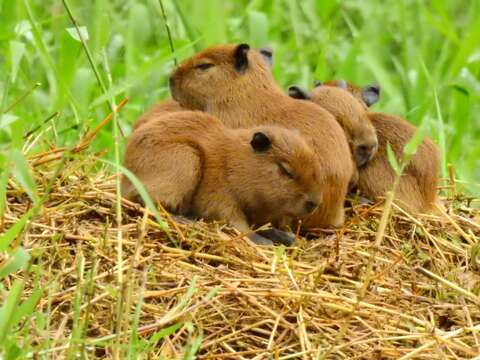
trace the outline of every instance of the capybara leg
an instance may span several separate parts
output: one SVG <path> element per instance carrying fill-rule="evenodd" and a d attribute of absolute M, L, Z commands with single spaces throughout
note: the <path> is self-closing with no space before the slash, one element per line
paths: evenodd
<path fill-rule="evenodd" d="M 256 233 L 249 233 L 247 236 L 251 241 L 258 245 L 262 245 L 271 246 L 273 245 L 273 242 L 265 237 L 260 235 Z M 248 225 L 247 221 L 243 219 L 238 219 L 234 221 L 231 221 L 231 223 L 235 228 L 241 232 L 246 233 L 251 232 L 251 230 Z"/>
<path fill-rule="evenodd" d="M 271 246 L 273 245 L 273 241 L 256 233 L 252 233 L 246 236 L 253 242 L 258 245 Z"/>
<path fill-rule="evenodd" d="M 269 239 L 276 243 L 282 244 L 286 246 L 291 246 L 295 243 L 296 235 L 290 232 L 283 231 L 275 228 L 270 229 L 257 231 L 257 234 Z"/>

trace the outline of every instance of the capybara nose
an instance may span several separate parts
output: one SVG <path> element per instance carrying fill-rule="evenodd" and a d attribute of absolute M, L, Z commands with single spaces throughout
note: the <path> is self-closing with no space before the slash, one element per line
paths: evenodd
<path fill-rule="evenodd" d="M 304 205 L 304 206 L 306 213 L 310 214 L 311 213 L 318 207 L 318 203 L 314 201 L 310 200 L 307 200 Z"/>
<path fill-rule="evenodd" d="M 169 79 L 169 83 L 170 91 L 172 91 L 174 86 L 174 83 L 175 81 L 173 76 L 170 76 Z"/>
<path fill-rule="evenodd" d="M 373 144 L 364 144 L 357 146 L 355 153 L 355 160 L 356 164 L 358 167 L 362 167 L 366 165 L 368 161 L 370 161 L 373 157 L 376 152 L 377 148 L 377 144 L 376 142 Z"/>

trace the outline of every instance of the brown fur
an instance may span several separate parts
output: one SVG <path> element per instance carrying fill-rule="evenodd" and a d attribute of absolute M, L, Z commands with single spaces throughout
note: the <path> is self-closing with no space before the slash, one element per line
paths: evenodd
<path fill-rule="evenodd" d="M 145 113 L 140 116 L 134 124 L 132 130 L 136 129 L 141 125 L 147 122 L 156 118 L 165 113 L 177 111 L 189 110 L 182 107 L 173 99 L 169 98 L 155 104 L 148 109 Z M 272 65 L 272 56 L 273 50 L 267 47 L 266 47 L 255 50 L 260 54 L 262 58 L 269 67 L 273 66 Z"/>
<path fill-rule="evenodd" d="M 220 45 L 208 49 L 187 60 L 174 71 L 171 77 L 171 85 L 172 95 L 182 106 L 211 113 L 219 117 L 223 123 L 229 127 L 245 127 L 263 124 L 275 124 L 289 128 L 297 128 L 313 147 L 321 168 L 320 188 L 323 194 L 323 202 L 318 211 L 305 221 L 306 227 L 312 227 L 333 225 L 337 226 L 343 223 L 343 204 L 349 181 L 352 176 L 354 168 L 346 138 L 341 128 L 330 113 L 320 107 L 307 102 L 293 99 L 284 94 L 274 80 L 267 65 L 256 52 L 248 51 L 245 56 L 248 60 L 248 66 L 244 69 L 238 69 L 236 53 L 239 48 L 234 45 Z M 215 65 L 206 70 L 199 69 L 198 65 L 209 63 Z"/>
<path fill-rule="evenodd" d="M 358 188 L 363 196 L 374 198 L 385 195 L 386 191 L 391 190 L 394 184 L 395 174 L 388 160 L 387 153 L 387 142 L 391 145 L 397 159 L 401 159 L 403 155 L 403 148 L 416 132 L 416 127 L 400 117 L 382 113 L 369 112 L 368 117 L 376 130 L 379 143 L 377 155 L 364 167 L 359 170 Z M 431 212 L 437 200 L 437 188 L 440 163 L 440 153 L 437 147 L 429 138 L 425 138 L 418 148 L 416 153 L 405 169 L 396 192 L 396 198 L 402 206 L 414 213 Z M 363 101 L 362 92 L 357 86 L 348 83 L 348 88 L 357 99 Z M 324 83 L 335 87 L 335 80 Z"/>
<path fill-rule="evenodd" d="M 146 112 L 140 116 L 134 124 L 132 130 L 135 130 L 145 123 L 158 117 L 164 114 L 179 111 L 184 111 L 185 109 L 180 106 L 175 100 L 171 99 L 166 99 L 166 100 L 156 103 L 152 106 Z"/>
<path fill-rule="evenodd" d="M 193 215 L 207 219 L 225 220 L 242 231 L 248 231 L 249 225 L 262 225 L 269 222 L 281 226 L 285 219 L 305 217 L 315 209 L 310 202 L 317 205 L 322 201 L 319 186 L 320 172 L 314 153 L 302 137 L 293 131 L 275 126 L 265 126 L 246 129 L 229 129 L 215 117 L 199 111 L 184 111 L 165 114 L 139 127 L 128 140 L 125 157 L 125 166 L 132 171 L 143 184 L 153 200 L 161 203 L 167 210 L 182 215 Z M 271 146 L 263 151 L 255 150 L 251 142 L 255 133 L 265 134 L 271 141 Z M 139 197 L 135 188 L 125 176 L 122 181 L 122 194 L 128 199 L 134 200 Z"/>
<path fill-rule="evenodd" d="M 289 94 L 296 98 L 308 99 L 327 110 L 332 114 L 342 127 L 348 139 L 353 157 L 358 167 L 362 167 L 374 157 L 378 147 L 378 142 L 376 132 L 367 114 L 368 108 L 362 101 L 358 101 L 348 90 L 337 87 L 327 86 L 319 86 L 313 89 L 311 93 L 295 86 L 289 88 Z M 292 90 L 297 90 L 297 94 L 292 94 Z"/>
<path fill-rule="evenodd" d="M 362 88 L 353 84 L 349 83 L 346 83 L 346 90 L 350 93 L 356 98 L 361 101 L 361 103 L 365 105 L 363 98 L 363 95 Z M 330 80 L 323 83 L 323 85 L 333 87 L 338 87 L 338 84 L 339 80 Z"/>

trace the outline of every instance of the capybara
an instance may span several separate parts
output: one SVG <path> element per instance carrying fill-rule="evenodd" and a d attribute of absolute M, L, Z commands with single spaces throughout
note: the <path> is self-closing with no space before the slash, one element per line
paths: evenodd
<path fill-rule="evenodd" d="M 294 98 L 312 101 L 330 112 L 343 128 L 347 137 L 356 165 L 360 168 L 373 158 L 378 148 L 378 142 L 376 132 L 367 114 L 368 108 L 363 102 L 358 100 L 347 90 L 339 87 L 325 86 L 317 86 L 310 92 L 298 86 L 290 86 L 287 93 Z"/>
<path fill-rule="evenodd" d="M 214 116 L 198 111 L 181 111 L 165 114 L 144 124 L 131 134 L 127 144 L 125 156 L 125 165 L 143 184 L 153 201 L 159 202 L 172 213 L 215 220 L 225 220 L 242 232 L 247 232 L 250 226 L 260 226 L 270 222 L 276 226 L 281 226 L 293 219 L 300 219 L 313 213 L 322 202 L 320 182 L 321 173 L 315 154 L 309 145 L 297 132 L 276 126 L 262 126 L 245 129 L 230 129 Z M 126 199 L 138 200 L 137 190 L 125 176 L 122 181 L 122 194 Z M 257 243 L 270 243 L 266 239 L 254 233 L 250 238 Z"/>
<path fill-rule="evenodd" d="M 379 145 L 377 153 L 366 165 L 359 170 L 357 186 L 362 196 L 373 199 L 384 196 L 387 191 L 392 190 L 396 176 L 387 156 L 387 143 L 390 145 L 397 159 L 402 159 L 404 155 L 403 149 L 416 132 L 416 127 L 400 117 L 388 114 L 375 112 L 367 112 L 368 117 L 376 130 Z M 438 202 L 437 188 L 440 165 L 440 153 L 436 145 L 426 136 L 417 149 L 416 153 L 405 168 L 397 187 L 395 197 L 399 205 L 413 213 L 426 213 L 434 211 L 434 204 Z M 332 80 L 318 85 L 312 92 L 313 95 L 319 87 L 339 86 L 350 91 L 357 99 L 363 101 L 366 106 L 376 103 L 380 94 L 380 87 L 376 85 L 371 85 L 361 88 L 357 86 L 340 81 Z M 310 96 L 315 102 L 315 96 Z"/>
<path fill-rule="evenodd" d="M 233 128 L 272 124 L 295 129 L 301 133 L 312 147 L 321 170 L 319 186 L 323 200 L 318 210 L 303 222 L 306 227 L 337 226 L 342 225 L 344 218 L 343 204 L 349 183 L 354 173 L 354 165 L 345 134 L 333 116 L 326 110 L 312 103 L 291 98 L 282 91 L 273 78 L 269 67 L 258 52 L 252 51 L 246 43 L 238 45 L 220 45 L 209 48 L 186 60 L 174 70 L 170 78 L 170 86 L 173 98 L 186 108 L 204 111 L 215 115 L 227 126 Z"/>

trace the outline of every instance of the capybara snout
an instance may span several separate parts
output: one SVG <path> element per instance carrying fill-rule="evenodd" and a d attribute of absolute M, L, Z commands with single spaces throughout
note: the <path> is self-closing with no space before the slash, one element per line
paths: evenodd
<path fill-rule="evenodd" d="M 377 152 L 378 148 L 378 141 L 375 137 L 375 139 L 368 139 L 355 146 L 353 153 L 355 162 L 359 168 L 363 167 L 374 157 Z"/>

